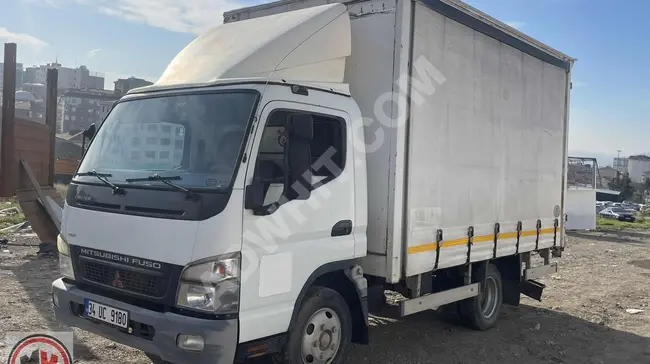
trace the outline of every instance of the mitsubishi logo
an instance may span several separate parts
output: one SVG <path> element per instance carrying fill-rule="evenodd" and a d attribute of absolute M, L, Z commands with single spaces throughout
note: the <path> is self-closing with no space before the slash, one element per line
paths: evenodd
<path fill-rule="evenodd" d="M 120 279 L 119 271 L 115 273 L 115 278 L 112 282 L 112 286 L 115 287 L 123 289 L 123 283 Z"/>

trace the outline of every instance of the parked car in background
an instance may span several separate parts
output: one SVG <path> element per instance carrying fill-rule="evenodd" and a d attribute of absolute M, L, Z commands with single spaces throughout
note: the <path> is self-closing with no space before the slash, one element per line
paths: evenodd
<path fill-rule="evenodd" d="M 632 210 L 637 211 L 641 210 L 640 209 L 640 205 L 636 203 L 632 202 L 624 201 L 621 205 L 623 208 Z"/>
<path fill-rule="evenodd" d="M 606 208 L 599 212 L 599 215 L 603 218 L 616 219 L 620 221 L 624 221 L 635 222 L 636 218 L 634 216 L 633 212 L 623 208 L 619 207 L 610 207 Z"/>

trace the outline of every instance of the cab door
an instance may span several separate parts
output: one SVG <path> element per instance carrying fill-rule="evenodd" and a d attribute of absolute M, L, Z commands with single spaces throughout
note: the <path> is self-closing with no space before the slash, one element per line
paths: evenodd
<path fill-rule="evenodd" d="M 327 264 L 353 258 L 355 245 L 353 232 L 355 211 L 354 200 L 354 166 L 349 132 L 350 116 L 343 111 L 291 101 L 274 101 L 265 105 L 255 132 L 247 173 L 247 204 L 253 183 L 261 191 L 264 208 L 251 209 L 249 205 L 243 212 L 242 279 L 240 306 L 240 343 L 284 332 L 288 329 L 295 302 L 305 283 L 315 270 Z M 290 154 L 292 142 L 304 143 L 301 153 L 309 162 L 308 171 L 291 170 L 290 158 L 300 158 Z M 289 186 L 286 180 L 302 175 L 299 186 Z M 305 126 L 313 125 L 311 140 L 305 137 Z M 302 134 L 295 137 L 296 129 Z"/>

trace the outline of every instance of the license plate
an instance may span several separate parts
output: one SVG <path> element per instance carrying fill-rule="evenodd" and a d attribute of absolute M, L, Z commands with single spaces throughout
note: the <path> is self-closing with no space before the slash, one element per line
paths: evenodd
<path fill-rule="evenodd" d="M 128 328 L 129 313 L 126 311 L 102 304 L 86 299 L 85 298 L 84 304 L 85 308 L 84 312 L 84 316 L 108 323 L 123 328 Z"/>

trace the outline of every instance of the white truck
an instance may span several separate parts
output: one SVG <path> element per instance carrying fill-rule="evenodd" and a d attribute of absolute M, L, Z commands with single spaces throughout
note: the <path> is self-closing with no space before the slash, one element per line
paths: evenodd
<path fill-rule="evenodd" d="M 57 320 L 145 351 L 154 362 L 230 364 L 269 354 L 283 363 L 344 363 L 352 343 L 368 343 L 368 307 L 382 304 L 386 288 L 404 295 L 399 307 L 403 316 L 444 306 L 456 308 L 463 322 L 483 331 L 496 324 L 502 304 L 518 305 L 522 293 L 540 300 L 544 285 L 534 279 L 558 269 L 550 258 L 560 256 L 564 246 L 564 215 L 570 75 L 573 59 L 456 0 L 367 0 L 328 4 L 327 0 L 275 2 L 225 13 L 223 23 L 197 38 L 178 54 L 155 85 L 131 91 L 117 103 L 96 133 L 68 190 L 58 245 L 62 278 L 53 283 L 52 292 Z"/>

